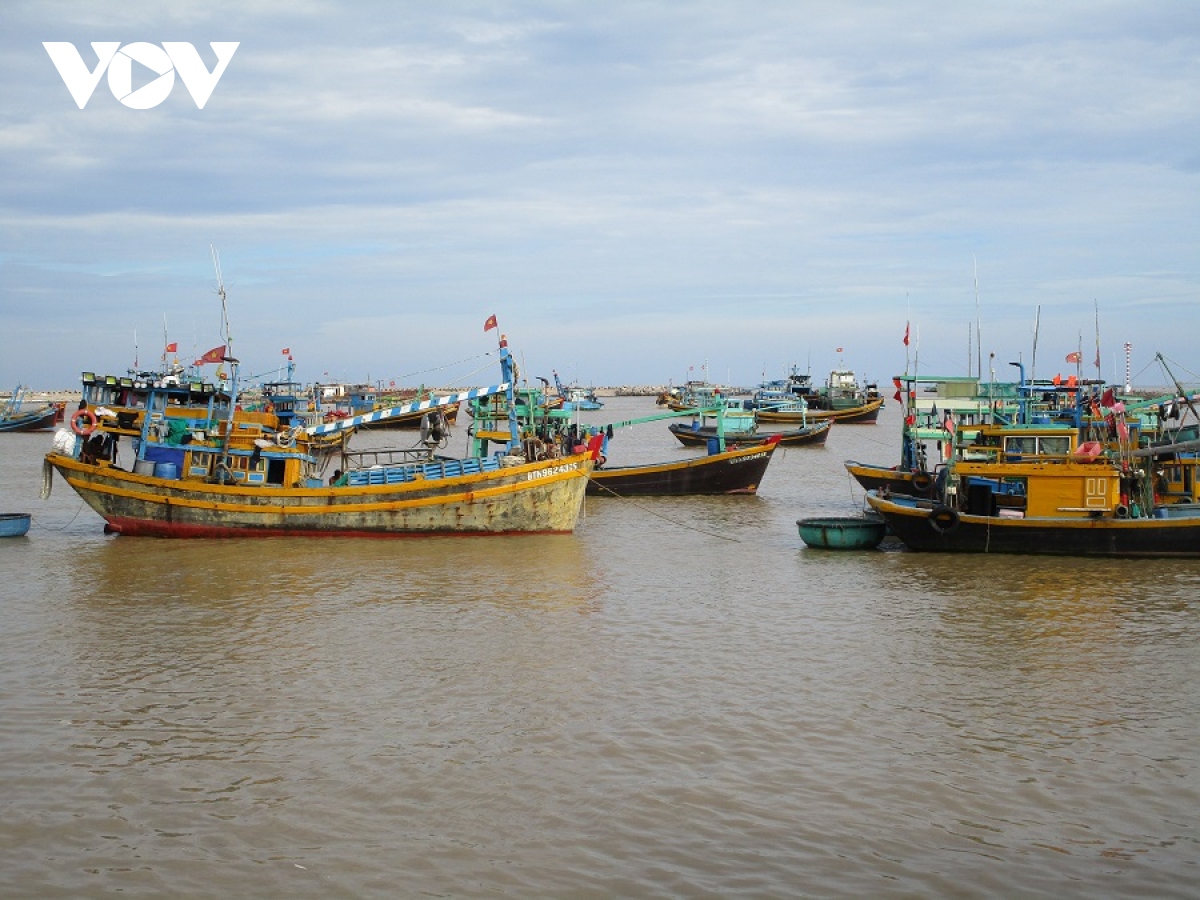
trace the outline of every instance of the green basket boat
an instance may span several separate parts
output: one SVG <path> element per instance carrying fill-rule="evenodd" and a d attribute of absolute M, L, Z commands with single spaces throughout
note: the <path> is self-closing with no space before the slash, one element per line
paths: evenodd
<path fill-rule="evenodd" d="M 866 518 L 832 517 L 816 517 L 797 520 L 800 536 L 807 546 L 822 549 L 839 549 L 843 550 L 870 549 L 877 547 L 884 538 L 887 528 L 884 521 Z"/>

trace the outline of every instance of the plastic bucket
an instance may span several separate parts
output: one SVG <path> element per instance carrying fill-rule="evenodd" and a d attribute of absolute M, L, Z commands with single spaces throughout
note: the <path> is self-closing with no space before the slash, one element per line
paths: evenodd
<path fill-rule="evenodd" d="M 135 474 L 144 475 L 155 475 L 155 463 L 151 460 L 143 459 L 139 459 L 135 461 L 133 470 Z"/>
<path fill-rule="evenodd" d="M 172 462 L 158 462 L 154 464 L 154 476 L 159 478 L 168 479 L 176 479 L 178 475 L 177 465 Z"/>

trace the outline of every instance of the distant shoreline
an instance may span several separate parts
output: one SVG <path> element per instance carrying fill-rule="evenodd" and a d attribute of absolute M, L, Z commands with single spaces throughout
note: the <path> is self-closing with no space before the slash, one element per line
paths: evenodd
<path fill-rule="evenodd" d="M 602 397 L 641 396 L 656 396 L 668 390 L 668 385 L 649 386 L 645 385 L 632 385 L 633 386 L 598 387 L 594 388 L 596 395 Z M 81 390 L 65 391 L 46 391 L 26 390 L 23 396 L 23 404 L 36 404 L 57 402 L 76 403 L 82 398 Z M 1145 399 L 1157 396 L 1169 395 L 1173 392 L 1168 387 L 1154 388 L 1145 388 L 1135 387 L 1130 393 L 1135 396 Z M 754 388 L 732 387 L 721 387 L 722 391 L 731 396 L 749 395 L 754 393 Z M 464 388 L 460 387 L 450 388 L 433 388 L 433 393 L 450 393 Z M 0 391 L 0 402 L 8 402 L 11 398 L 11 391 Z"/>

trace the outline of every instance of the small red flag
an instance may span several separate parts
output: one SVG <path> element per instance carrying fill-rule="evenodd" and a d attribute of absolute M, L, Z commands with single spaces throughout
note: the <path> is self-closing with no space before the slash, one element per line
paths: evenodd
<path fill-rule="evenodd" d="M 290 348 L 283 348 L 281 352 L 282 352 L 282 355 L 289 356 L 290 356 Z"/>
<path fill-rule="evenodd" d="M 167 344 L 165 348 L 165 352 L 170 353 L 177 352 L 177 342 L 172 342 Z"/>
<path fill-rule="evenodd" d="M 909 323 L 906 322 L 906 327 L 903 339 L 903 343 L 905 346 L 909 346 L 910 340 Z"/>
<path fill-rule="evenodd" d="M 838 347 L 837 349 L 836 347 L 836 352 L 840 354 L 841 353 L 843 352 L 843 348 L 842 347 Z"/>
<path fill-rule="evenodd" d="M 1071 363 L 1075 363 L 1077 364 L 1081 362 L 1081 356 L 1080 352 L 1076 351 L 1069 353 L 1066 357 L 1066 362 Z"/>
<path fill-rule="evenodd" d="M 225 346 L 221 345 L 208 351 L 199 359 L 194 364 L 201 365 L 209 363 L 217 363 L 222 362 L 225 358 Z"/>
<path fill-rule="evenodd" d="M 484 330 L 486 332 L 491 329 L 498 327 L 497 318 L 495 314 L 493 314 L 485 321 Z"/>

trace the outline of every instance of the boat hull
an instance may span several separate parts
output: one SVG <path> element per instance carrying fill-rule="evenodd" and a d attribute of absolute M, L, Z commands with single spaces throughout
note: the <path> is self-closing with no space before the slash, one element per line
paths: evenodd
<path fill-rule="evenodd" d="M 1079 556 L 1200 557 L 1200 518 L 1011 518 L 953 513 L 928 501 L 905 502 L 881 497 L 872 491 L 866 495 L 868 504 L 881 514 L 894 535 L 911 550 L 939 552 L 998 553 Z"/>
<path fill-rule="evenodd" d="M 844 465 L 849 474 L 866 490 L 877 490 L 886 489 L 889 493 L 913 496 L 929 496 L 934 484 L 934 477 L 931 473 L 859 463 L 853 460 L 846 460 Z"/>
<path fill-rule="evenodd" d="M 879 398 L 859 406 L 831 409 L 784 410 L 758 409 L 756 415 L 760 423 L 771 424 L 778 424 L 832 420 L 842 424 L 870 424 L 876 421 L 885 400 Z"/>
<path fill-rule="evenodd" d="M 250 487 L 161 478 L 122 470 L 103 464 L 84 464 L 68 456 L 52 453 L 45 460 L 108 524 L 109 530 L 125 535 L 169 537 L 231 537 L 301 535 L 392 536 L 568 533 L 574 530 L 593 463 L 588 455 L 514 466 L 457 477 L 421 479 L 399 484 L 312 488 Z"/>
<path fill-rule="evenodd" d="M 771 444 L 731 450 L 707 456 L 656 464 L 598 469 L 592 472 L 587 488 L 587 494 L 603 496 L 751 494 L 756 492 L 777 445 Z"/>

